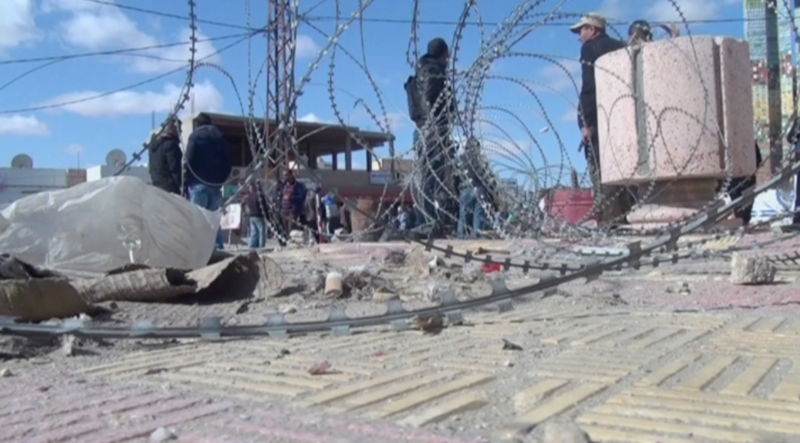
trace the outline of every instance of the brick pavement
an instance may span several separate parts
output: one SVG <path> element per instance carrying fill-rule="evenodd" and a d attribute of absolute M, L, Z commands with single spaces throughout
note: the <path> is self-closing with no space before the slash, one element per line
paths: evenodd
<path fill-rule="evenodd" d="M 602 277 L 622 295 L 605 306 L 595 300 L 557 297 L 522 305 L 509 313 L 475 312 L 466 314 L 467 324 L 432 336 L 418 332 L 373 331 L 342 337 L 322 335 L 276 340 L 269 339 L 186 343 L 116 355 L 55 360 L 55 366 L 32 366 L 0 381 L 6 402 L 0 409 L 4 441 L 99 441 L 144 440 L 160 425 L 175 430 L 181 441 L 463 441 L 517 439 L 553 418 L 573 420 L 596 441 L 800 441 L 800 319 L 796 280 L 765 287 L 734 287 L 716 276 L 691 281 L 691 294 L 670 293 L 664 288 L 689 278 L 675 271 L 624 280 Z M 333 372 L 311 376 L 308 368 L 322 361 L 329 361 Z M 503 350 L 503 338 L 519 345 L 523 351 Z M 719 309 L 733 306 L 753 306 L 755 310 Z M 566 289 L 577 293 L 580 283 Z"/>
<path fill-rule="evenodd" d="M 339 418 L 324 414 L 299 410 L 291 411 L 267 407 L 222 396 L 210 395 L 201 391 L 190 392 L 156 384 L 141 384 L 131 380 L 121 382 L 99 377 L 88 377 L 47 367 L 10 377 L 0 379 L 0 390 L 5 400 L 0 409 L 0 441 L 50 442 L 63 441 L 102 442 L 145 441 L 160 427 L 173 431 L 179 441 L 196 442 L 257 441 L 340 442 L 348 441 L 365 442 L 384 441 L 388 442 L 415 441 L 435 443 L 454 443 L 478 441 L 474 438 L 453 437 L 434 432 L 395 425 L 387 422 Z"/>
<path fill-rule="evenodd" d="M 284 341 L 258 340 L 183 344 L 162 349 L 131 353 L 100 364 L 91 358 L 71 361 L 74 370 L 43 368 L 0 380 L 7 402 L 0 410 L 0 422 L 7 441 L 115 441 L 144 439 L 159 426 L 174 428 L 183 441 L 422 441 L 473 441 L 477 439 L 514 439 L 554 417 L 569 417 L 597 441 L 677 441 L 699 439 L 719 441 L 796 441 L 800 434 L 800 317 L 786 313 L 658 313 L 611 308 L 599 315 L 532 305 L 501 315 L 485 313 L 468 316 L 470 326 L 451 328 L 435 336 L 414 332 L 372 332 L 342 337 L 299 337 Z M 312 376 L 307 370 L 322 359 L 330 362 L 334 373 Z M 503 337 L 523 346 L 523 351 L 502 350 Z"/>

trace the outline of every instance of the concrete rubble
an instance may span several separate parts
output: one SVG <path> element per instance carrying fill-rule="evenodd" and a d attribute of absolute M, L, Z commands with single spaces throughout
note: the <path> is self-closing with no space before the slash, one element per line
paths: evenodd
<path fill-rule="evenodd" d="M 43 271 L 7 255 L 1 258 L 0 285 L 0 314 L 27 320 L 45 320 L 50 318 L 67 317 L 87 312 L 95 305 L 103 302 L 126 301 L 156 302 L 190 296 L 200 299 L 224 292 L 230 296 L 240 295 L 250 297 L 261 279 L 257 255 L 251 253 L 227 258 L 203 268 L 188 272 L 171 269 L 151 269 L 144 266 L 132 266 L 113 271 L 103 277 L 95 279 L 69 279 L 48 271 Z"/>
<path fill-rule="evenodd" d="M 734 253 L 731 262 L 731 282 L 738 285 L 759 284 L 769 284 L 774 282 L 777 269 L 766 257 L 738 253 Z"/>

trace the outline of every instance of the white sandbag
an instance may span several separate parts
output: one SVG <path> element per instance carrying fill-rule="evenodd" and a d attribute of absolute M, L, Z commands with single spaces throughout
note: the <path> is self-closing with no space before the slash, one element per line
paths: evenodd
<path fill-rule="evenodd" d="M 143 264 L 159 268 L 168 267 L 187 270 L 205 267 L 213 251 L 215 235 L 219 225 L 219 214 L 207 211 L 174 194 L 167 193 L 134 177 L 115 177 L 87 183 L 63 190 L 35 194 L 16 201 L 0 213 L 9 224 L 4 231 L 0 226 L 0 252 L 11 254 L 31 264 L 75 276 L 97 276 L 130 263 Z"/>

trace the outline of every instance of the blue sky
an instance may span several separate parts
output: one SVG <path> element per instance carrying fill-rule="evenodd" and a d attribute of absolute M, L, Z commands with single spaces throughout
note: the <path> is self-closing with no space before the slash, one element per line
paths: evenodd
<path fill-rule="evenodd" d="M 150 131 L 153 111 L 158 125 L 177 99 L 186 74 L 181 71 L 136 88 L 82 103 L 42 110 L 25 110 L 82 98 L 143 82 L 180 67 L 189 58 L 187 45 L 138 52 L 147 56 L 113 55 L 79 58 L 53 63 L 6 85 L 25 72 L 41 66 L 44 62 L 20 63 L 20 59 L 57 56 L 187 41 L 187 21 L 129 10 L 114 5 L 133 6 L 186 17 L 187 7 L 185 0 L 127 0 L 94 2 L 89 0 L 1 0 L 0 5 L 0 165 L 7 166 L 13 156 L 24 151 L 33 157 L 36 166 L 62 168 L 100 164 L 109 150 L 116 148 L 131 153 L 138 150 Z M 492 65 L 492 75 L 518 79 L 540 95 L 544 113 L 527 91 L 504 80 L 489 80 L 483 99 L 482 130 L 494 148 L 530 151 L 533 168 L 569 162 L 582 170 L 584 163 L 577 152 L 578 134 L 573 111 L 577 93 L 568 77 L 553 64 L 528 57 L 503 58 Z M 379 89 L 397 139 L 397 152 L 408 152 L 413 128 L 407 117 L 403 82 L 410 72 L 405 53 L 410 39 L 410 24 L 368 20 L 361 31 L 357 24 L 345 33 L 341 44 L 361 60 L 362 35 L 369 71 Z M 238 40 L 245 30 L 200 22 L 200 38 L 200 54 L 232 74 L 239 92 L 246 95 L 249 80 L 262 64 L 266 51 L 263 36 L 246 40 L 218 54 L 213 53 Z M 377 129 L 357 98 L 379 113 L 379 100 L 362 69 L 337 51 L 334 78 L 336 102 L 346 122 L 367 129 Z M 604 11 L 611 20 L 624 21 L 643 18 L 656 22 L 676 19 L 676 12 L 667 0 L 645 2 L 634 0 L 545 0 L 534 12 L 547 12 L 559 6 L 564 12 Z M 727 23 L 691 23 L 690 28 L 693 34 L 743 36 L 742 0 L 677 0 L 689 20 L 734 19 Z M 514 47 L 514 51 L 549 55 L 561 61 L 579 84 L 578 41 L 565 26 L 543 26 L 534 30 Z M 227 77 L 207 67 L 197 72 L 193 109 L 240 114 L 239 101 Z M 262 26 L 266 19 L 265 0 L 197 0 L 198 18 L 237 25 Z M 314 73 L 299 102 L 298 118 L 336 122 L 328 96 L 329 53 Z M 326 37 L 305 24 L 299 29 L 297 75 L 301 78 L 326 42 Z M 464 4 L 455 0 L 421 0 L 421 20 L 456 22 Z M 370 19 L 410 20 L 413 1 L 375 0 L 364 15 Z M 334 0 L 300 0 L 301 11 L 318 5 L 310 14 L 315 25 L 328 34 L 334 29 Z M 480 28 L 472 25 L 466 30 L 457 67 L 468 68 L 479 53 Z M 511 0 L 477 1 L 483 22 L 501 21 L 517 3 Z M 453 40 L 454 24 L 422 24 L 419 31 L 420 45 L 437 36 Z M 256 86 L 256 115 L 263 116 L 264 81 Z M 500 168 L 517 167 L 525 159 L 499 155 Z M 342 13 L 349 16 L 358 6 L 357 0 L 342 0 Z M 555 127 L 546 131 L 545 113 Z M 513 112 L 525 125 L 520 124 L 504 110 Z M 487 24 L 483 29 L 488 36 L 495 28 Z M 558 23 L 574 22 L 574 18 L 556 19 Z M 561 157 L 560 143 L 570 158 Z M 541 146 L 541 155 L 531 137 Z M 627 23 L 617 30 L 625 33 Z"/>

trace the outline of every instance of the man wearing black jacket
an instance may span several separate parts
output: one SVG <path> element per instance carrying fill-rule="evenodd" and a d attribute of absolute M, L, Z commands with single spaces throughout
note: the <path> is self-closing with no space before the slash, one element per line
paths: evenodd
<path fill-rule="evenodd" d="M 590 13 L 585 15 L 574 25 L 570 28 L 573 33 L 579 34 L 579 38 L 582 43 L 580 57 L 582 72 L 582 85 L 579 100 L 578 121 L 582 137 L 582 144 L 594 190 L 596 202 L 602 198 L 601 182 L 600 177 L 598 122 L 595 74 L 595 63 L 602 56 L 608 53 L 625 47 L 624 43 L 608 36 L 606 32 L 606 20 L 602 15 L 595 13 Z"/>
<path fill-rule="evenodd" d="M 450 55 L 448 46 L 442 38 L 436 38 L 429 42 L 426 54 L 419 60 L 416 70 L 416 84 L 419 94 L 419 109 L 413 116 L 423 138 L 417 142 L 417 151 L 422 169 L 423 202 L 426 214 L 440 222 L 446 221 L 437 212 L 434 202 L 438 202 L 439 206 L 451 210 L 455 209 L 452 164 L 455 153 L 455 147 L 450 137 L 452 121 L 455 105 L 452 89 L 447 84 L 447 66 Z"/>
<path fill-rule="evenodd" d="M 177 194 L 181 194 L 182 175 L 181 177 L 182 152 L 180 148 L 179 133 L 176 120 L 170 117 L 166 122 L 164 126 L 151 142 L 149 146 L 149 157 L 148 166 L 151 179 L 153 185 L 167 192 Z"/>
<path fill-rule="evenodd" d="M 192 133 L 189 138 L 186 150 L 186 167 L 185 182 L 191 202 L 210 211 L 218 211 L 222 205 L 222 187 L 228 179 L 232 169 L 227 143 L 219 129 L 213 125 L 209 116 L 201 113 L 194 121 L 196 128 Z M 216 244 L 217 249 L 223 249 L 223 238 L 221 230 L 217 235 Z"/>

